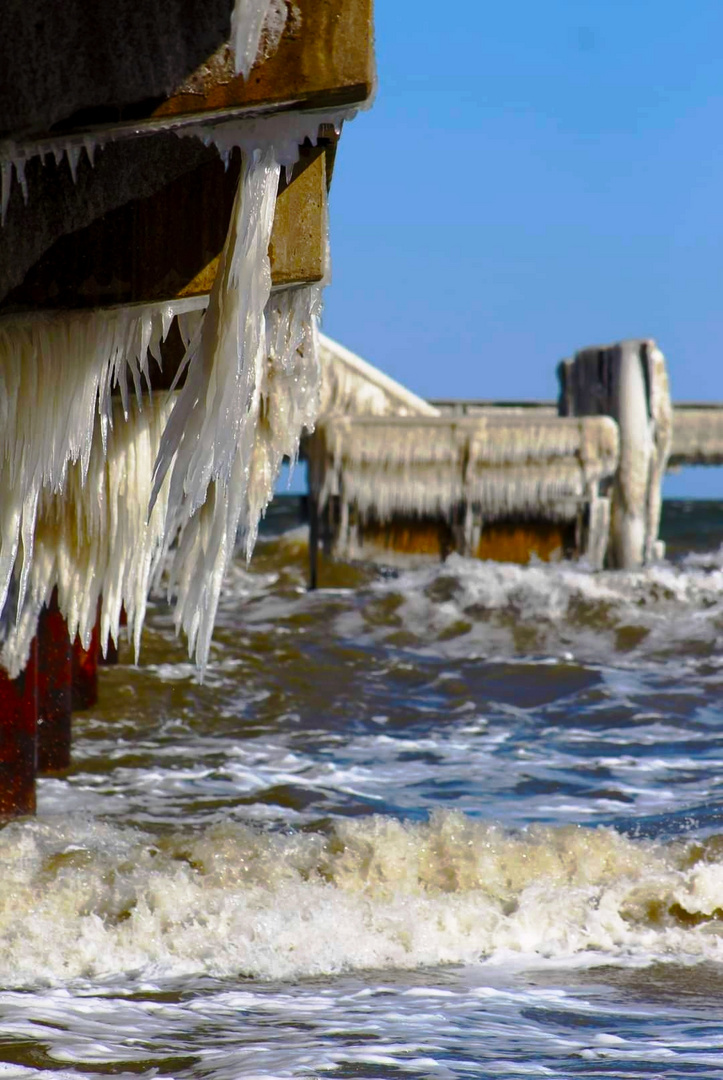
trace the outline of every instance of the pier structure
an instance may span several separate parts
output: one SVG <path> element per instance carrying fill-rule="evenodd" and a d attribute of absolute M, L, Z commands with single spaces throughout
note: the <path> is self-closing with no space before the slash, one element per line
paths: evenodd
<path fill-rule="evenodd" d="M 311 582 L 316 580 L 318 546 L 330 557 L 388 559 L 394 551 L 443 558 L 452 551 L 477 557 L 526 562 L 533 554 L 543 559 L 581 554 L 596 568 L 604 563 L 610 519 L 609 494 L 620 457 L 618 426 L 612 418 L 562 418 L 554 406 L 531 410 L 515 405 L 468 410 L 425 401 L 327 338 L 322 344 L 322 406 L 314 435 L 304 443 L 309 463 Z"/>
<path fill-rule="evenodd" d="M 558 366 L 560 390 L 558 401 L 422 400 L 328 338 L 321 354 L 325 362 L 321 413 L 314 436 L 304 442 L 310 470 L 312 568 L 318 545 L 331 557 L 389 560 L 395 552 L 445 558 L 452 550 L 477 557 L 525 563 L 531 558 L 583 557 L 592 567 L 635 568 L 664 554 L 658 536 L 664 471 L 686 465 L 723 465 L 723 405 L 671 401 L 664 356 L 650 338 L 585 348 Z M 596 418 L 608 422 L 576 429 L 570 422 Z"/>
<path fill-rule="evenodd" d="M 137 655 L 150 583 L 164 576 L 177 619 L 201 671 L 206 661 L 223 570 L 238 534 L 249 553 L 284 456 L 295 456 L 303 428 L 312 425 L 320 390 L 316 323 L 328 267 L 328 192 L 342 126 L 370 103 L 375 86 L 371 0 L 95 0 L 91 19 L 80 0 L 55 5 L 30 0 L 7 11 L 0 46 L 0 783 L 0 817 L 34 811 L 36 770 L 59 771 L 70 763 L 70 712 L 95 702 L 99 653 L 113 655 L 123 621 Z"/>

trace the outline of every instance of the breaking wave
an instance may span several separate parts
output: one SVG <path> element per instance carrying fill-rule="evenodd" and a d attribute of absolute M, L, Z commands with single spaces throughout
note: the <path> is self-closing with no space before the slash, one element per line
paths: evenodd
<path fill-rule="evenodd" d="M 373 583 L 363 594 L 356 612 L 346 614 L 338 621 L 338 633 L 379 641 L 391 629 L 401 645 L 427 654 L 455 656 L 545 655 L 585 661 L 624 662 L 640 658 L 656 660 L 698 655 L 720 645 L 723 634 L 723 550 L 711 556 L 691 556 L 678 565 L 661 563 L 637 572 L 590 572 L 583 564 L 569 563 L 518 565 L 472 560 L 453 555 L 444 563 L 404 571 L 390 578 Z"/>
<path fill-rule="evenodd" d="M 675 957 L 677 962 L 723 961 L 723 837 L 660 844 L 630 839 L 608 828 L 534 827 L 514 833 L 446 811 L 433 814 L 428 823 L 409 824 L 385 816 L 336 823 L 329 832 L 283 834 L 241 825 L 218 826 L 198 834 L 152 838 L 133 829 L 82 820 L 61 823 L 39 820 L 9 825 L 0 834 L 0 853 L 5 868 L 0 886 L 0 978 L 7 987 L 133 974 L 156 978 L 199 974 L 287 979 L 360 970 L 505 960 L 528 967 L 545 963 L 646 963 Z"/>

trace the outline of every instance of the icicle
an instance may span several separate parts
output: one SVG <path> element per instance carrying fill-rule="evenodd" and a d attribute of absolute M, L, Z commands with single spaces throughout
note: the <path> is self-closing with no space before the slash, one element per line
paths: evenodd
<path fill-rule="evenodd" d="M 0 162 L 0 224 L 4 225 L 12 187 L 13 173 L 14 166 L 12 159 L 5 159 Z"/>
<path fill-rule="evenodd" d="M 24 202 L 27 206 L 28 198 L 28 188 L 25 170 L 26 160 L 22 157 L 18 157 L 15 162 L 15 168 L 22 193 Z"/>
<path fill-rule="evenodd" d="M 263 367 L 261 390 L 262 405 L 250 460 L 246 498 L 239 523 L 238 538 L 249 559 L 256 541 L 259 521 L 272 497 L 283 459 L 288 458 L 293 468 L 298 456 L 302 430 L 312 431 L 318 411 L 320 390 L 320 371 L 317 330 L 323 287 L 320 283 L 306 287 L 274 291 L 269 299 L 266 315 L 268 361 Z"/>
<path fill-rule="evenodd" d="M 12 676 L 23 670 L 40 611 L 57 585 L 59 606 L 67 620 L 72 637 L 78 632 L 82 641 L 88 643 L 95 622 L 98 599 L 103 595 L 101 639 L 104 650 L 110 637 L 118 641 L 121 609 L 126 608 L 129 635 L 133 637 L 137 657 L 149 589 L 162 553 L 167 486 L 161 490 L 154 513 L 147 517 L 153 463 L 172 402 L 158 400 L 146 403 L 142 413 L 137 404 L 133 404 L 126 419 L 118 402 L 114 406 L 115 415 L 107 448 L 102 445 L 97 417 L 86 477 L 77 462 L 69 467 L 64 493 L 55 496 L 47 486 L 38 493 L 38 507 L 32 532 L 33 556 L 26 549 L 17 596 L 17 618 L 5 621 L 4 644 L 0 659 Z"/>
<path fill-rule="evenodd" d="M 279 173 L 273 150 L 245 158 L 229 230 L 199 338 L 193 344 L 185 383 L 165 431 L 154 472 L 153 503 L 173 460 L 166 535 L 182 534 L 171 565 L 171 582 L 177 589 L 176 626 L 183 627 L 202 671 L 206 663 L 224 568 L 232 553 L 246 495 L 251 457 L 258 422 L 263 364 L 267 361 L 264 310 L 272 288 L 268 253 Z"/>
<path fill-rule="evenodd" d="M 65 146 L 65 152 L 74 185 L 77 181 L 77 167 L 80 155 L 81 147 L 75 143 L 69 141 Z"/>
<path fill-rule="evenodd" d="M 264 22 L 271 6 L 271 0 L 235 0 L 231 21 L 231 41 L 235 58 L 235 71 L 246 79 L 257 56 Z"/>
<path fill-rule="evenodd" d="M 92 136 L 87 135 L 83 137 L 83 144 L 90 166 L 94 168 L 95 162 L 95 155 L 99 144 Z"/>

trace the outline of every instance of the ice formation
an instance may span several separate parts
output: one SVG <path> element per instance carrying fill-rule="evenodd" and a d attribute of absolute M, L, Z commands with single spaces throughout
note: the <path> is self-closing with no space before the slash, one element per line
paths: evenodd
<path fill-rule="evenodd" d="M 138 456 L 150 437 L 148 424 L 160 422 L 144 394 L 144 383 L 149 382 L 148 357 L 160 358 L 160 346 L 175 316 L 183 333 L 188 334 L 199 317 L 198 300 L 181 300 L 170 303 L 107 311 L 5 318 L 0 321 L 0 600 L 0 610 L 5 608 L 13 578 L 19 622 L 59 584 L 60 563 L 67 548 L 71 520 L 90 537 L 93 524 L 101 525 L 96 513 L 117 513 L 113 506 L 96 509 L 97 500 L 120 488 L 118 477 L 101 482 L 103 461 L 121 453 L 122 441 L 138 431 Z M 95 608 L 86 604 L 81 612 L 75 610 L 69 589 L 61 589 L 62 610 L 87 641 L 95 618 Z M 24 649 L 21 627 L 16 643 L 6 647 L 5 661 L 15 671 Z M 106 628 L 117 628 L 112 586 L 106 584 Z M 145 460 L 147 492 L 138 512 L 146 519 L 153 459 L 137 457 L 137 467 Z M 48 561 L 49 521 L 55 522 L 59 546 L 52 568 Z M 70 495 L 75 508 L 61 523 L 58 507 Z M 142 609 L 136 597 L 129 594 L 122 599 L 137 612 L 142 623 Z M 95 589 L 93 576 L 80 576 L 84 592 Z M 142 419 L 137 411 L 145 397 L 146 406 Z M 69 580 L 67 566 L 62 581 Z"/>
<path fill-rule="evenodd" d="M 235 0 L 231 21 L 231 42 L 234 52 L 236 73 L 247 77 L 257 56 L 265 21 L 275 5 L 272 0 Z"/>
<path fill-rule="evenodd" d="M 94 625 L 99 601 L 102 595 L 101 638 L 104 650 L 109 638 L 118 641 L 122 607 L 126 610 L 129 632 L 138 654 L 150 582 L 158 570 L 163 547 L 167 485 L 163 488 L 152 515 L 147 514 L 153 465 L 172 403 L 167 397 L 146 401 L 142 409 L 134 400 L 125 411 L 120 401 L 114 400 L 107 435 L 103 440 L 101 418 L 96 416 L 87 464 L 77 460 L 68 465 L 66 480 L 61 494 L 42 486 L 38 500 L 32 548 L 23 552 L 22 585 L 14 619 L 0 653 L 1 664 L 14 676 L 24 668 L 40 612 L 57 585 L 59 606 L 66 618 L 71 638 L 78 634 L 87 648 Z"/>
<path fill-rule="evenodd" d="M 719 465 L 723 464 L 723 409 L 719 406 L 708 407 L 696 405 L 675 406 L 673 418 L 673 438 L 668 467 L 672 468 L 684 465 Z"/>
<path fill-rule="evenodd" d="M 334 414 L 353 415 L 408 415 L 439 416 L 439 410 L 340 344 L 322 334 L 319 339 L 322 380 L 321 387 L 320 415 Z"/>
<path fill-rule="evenodd" d="M 612 491 L 610 560 L 618 568 L 633 569 L 651 561 L 659 551 L 658 535 L 660 518 L 662 481 L 672 443 L 672 407 L 664 357 L 652 340 L 628 340 L 612 346 L 584 349 L 560 366 L 563 410 L 569 415 L 610 415 L 620 427 L 620 459 Z"/>
<path fill-rule="evenodd" d="M 430 516 L 451 520 L 461 507 L 471 507 L 482 521 L 492 521 L 512 515 L 544 518 L 548 520 L 574 520 L 582 504 L 596 501 L 600 482 L 615 473 L 619 454 L 617 425 L 608 418 L 567 419 L 550 416 L 532 417 L 394 418 L 328 416 L 320 424 L 311 446 L 311 484 L 322 508 L 332 496 L 341 499 L 341 521 L 346 528 L 352 508 L 363 519 L 371 517 L 383 523 L 397 515 Z M 350 534 L 339 538 L 342 550 L 350 545 Z"/>
<path fill-rule="evenodd" d="M 220 265 L 210 297 L 166 305 L 21 319 L 0 321 L 0 615 L 6 613 L 11 590 L 17 619 L 6 638 L 2 660 L 13 673 L 21 667 L 34 617 L 57 583 L 61 610 L 86 641 L 93 626 L 96 599 L 103 592 L 103 639 L 116 634 L 121 602 L 125 604 L 137 648 L 148 585 L 161 562 L 167 567 L 177 626 L 184 629 L 201 670 L 206 663 L 223 574 L 239 537 L 250 556 L 261 516 L 270 500 L 283 457 L 296 458 L 302 429 L 312 427 L 319 403 L 318 318 L 322 284 L 272 292 L 268 250 L 281 167 L 291 171 L 306 140 L 316 143 L 322 126 L 336 130 L 358 110 L 349 108 L 271 113 L 237 109 L 116 125 L 98 132 L 0 144 L 0 209 L 4 220 L 15 175 L 26 198 L 25 165 L 32 157 L 66 159 L 73 179 L 83 149 L 92 164 L 96 150 L 107 142 L 170 131 L 214 145 L 226 164 L 235 148 L 242 152 L 242 174 Z M 278 0 L 236 0 L 231 27 L 237 70 L 247 77 L 264 35 L 276 41 L 288 11 Z M 169 412 L 141 410 L 150 354 L 160 361 L 159 346 L 175 316 L 187 348 L 182 368 L 186 380 Z M 122 489 L 114 460 L 133 461 L 133 488 Z M 110 393 L 118 388 L 124 421 L 121 428 Z M 126 564 L 130 552 L 145 553 L 133 575 Z"/>
<path fill-rule="evenodd" d="M 314 340 L 320 290 L 304 289 L 272 296 L 268 250 L 280 169 L 271 149 L 245 157 L 231 224 L 201 330 L 189 348 L 187 377 L 164 433 L 154 474 L 152 504 L 169 470 L 171 474 L 166 533 L 168 544 L 180 531 L 180 540 L 170 560 L 170 587 L 177 595 L 176 625 L 184 630 L 201 669 L 205 666 L 224 572 L 238 535 L 250 556 L 260 516 L 270 499 L 284 453 L 295 457 L 303 424 L 312 425 L 318 403 L 318 362 Z"/>

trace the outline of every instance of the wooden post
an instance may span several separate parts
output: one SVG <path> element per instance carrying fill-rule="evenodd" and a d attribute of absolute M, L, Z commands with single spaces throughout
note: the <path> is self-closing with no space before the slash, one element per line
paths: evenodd
<path fill-rule="evenodd" d="M 100 609 L 92 633 L 88 649 L 84 648 L 77 635 L 72 648 L 72 711 L 79 711 L 93 707 L 96 703 L 98 698 L 98 663 L 100 635 Z"/>
<path fill-rule="evenodd" d="M 34 813 L 36 808 L 37 732 L 38 693 L 37 674 L 37 640 L 33 640 L 27 667 L 17 679 L 10 679 L 5 671 L 0 668 L 0 817 L 11 817 Z"/>
<path fill-rule="evenodd" d="M 69 768 L 71 757 L 72 660 L 71 642 L 66 622 L 58 607 L 56 589 L 49 605 L 42 610 L 38 630 L 38 773 L 57 772 Z"/>
<path fill-rule="evenodd" d="M 319 526 L 318 504 L 315 496 L 310 493 L 308 498 L 309 520 L 309 591 L 317 590 L 318 582 L 318 560 Z"/>

